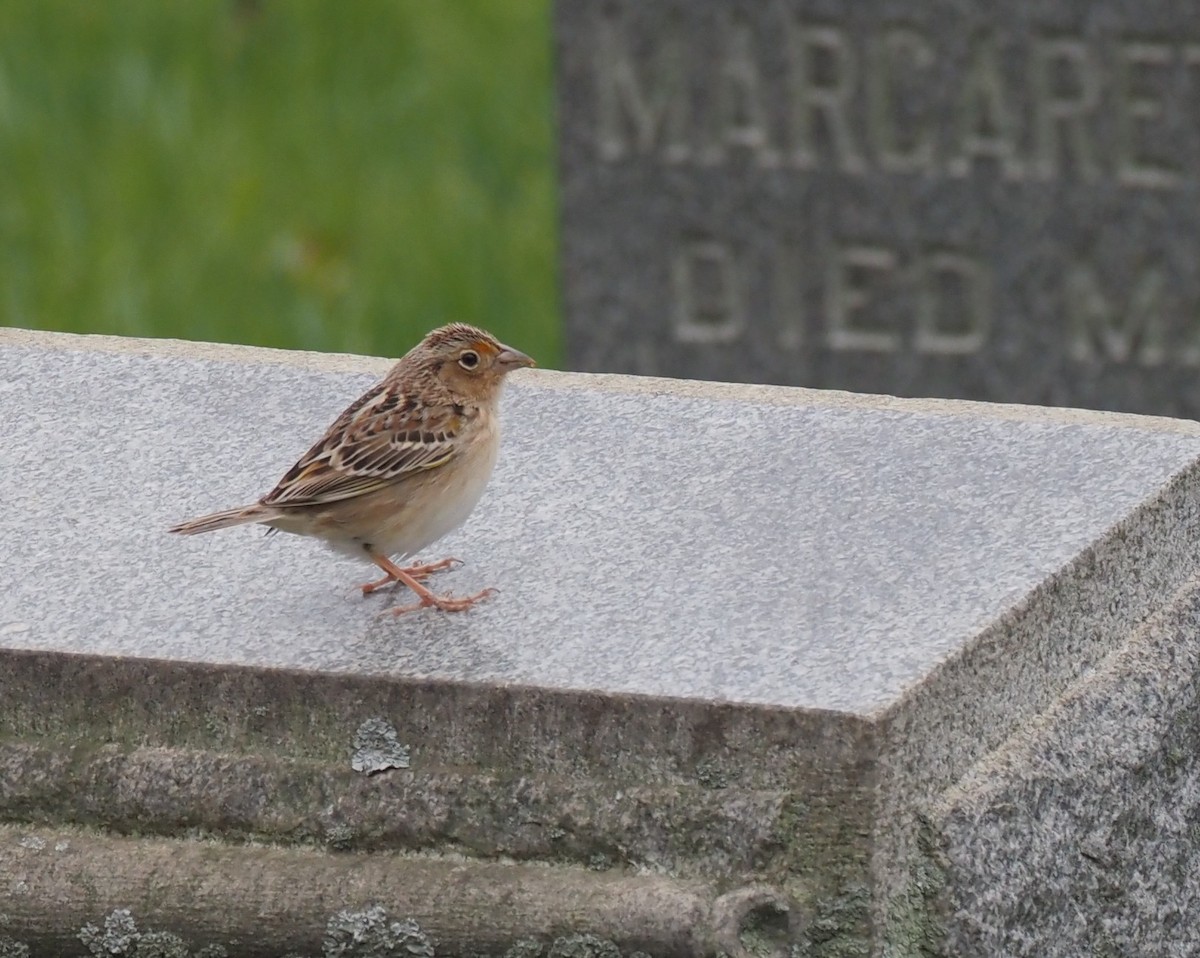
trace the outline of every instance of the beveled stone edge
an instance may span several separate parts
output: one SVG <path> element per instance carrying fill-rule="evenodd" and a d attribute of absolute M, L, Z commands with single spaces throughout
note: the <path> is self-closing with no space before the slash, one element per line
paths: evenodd
<path fill-rule="evenodd" d="M 930 802 L 927 811 L 935 852 L 944 864 L 949 883 L 940 893 L 954 946 L 961 948 L 993 946 L 1014 902 L 994 892 L 999 871 L 1006 873 L 1011 888 L 1014 871 L 1052 864 L 1057 873 L 1072 870 L 1083 884 L 1094 879 L 1097 872 L 1115 874 L 1122 864 L 1120 842 L 1109 845 L 1109 829 L 1118 816 L 1109 796 L 1126 796 L 1121 813 L 1146 797 L 1148 766 L 1160 772 L 1159 787 L 1170 774 L 1170 762 L 1187 763 L 1191 752 L 1167 745 L 1184 719 L 1194 715 L 1194 688 L 1200 669 L 1200 643 L 1195 638 L 1200 615 L 1200 578 L 1190 578 L 1172 601 L 1138 628 L 1128 642 L 1075 682 L 1036 719 L 1019 729 Z M 1013 795 L 1033 795 L 1057 805 L 1068 828 L 1055 834 L 1028 828 L 1028 818 L 1003 814 Z M 979 917 L 993 917 L 999 924 L 980 925 Z"/>
<path fill-rule="evenodd" d="M 368 718 L 382 717 L 396 729 L 399 741 L 412 748 L 412 761 L 426 767 L 503 771 L 532 778 L 559 776 L 738 789 L 783 789 L 811 796 L 867 783 L 877 757 L 874 723 L 862 716 L 819 709 L 765 707 L 733 702 L 561 689 L 413 676 L 391 676 L 0 647 L 0 741 L 42 741 L 68 745 L 110 743 L 210 750 L 237 755 L 272 753 L 286 758 L 335 763 L 350 761 L 355 730 Z M 172 689 L 173 709 L 158 708 L 164 683 Z"/>
<path fill-rule="evenodd" d="M 1108 411 L 932 398 L 916 399 L 802 387 L 716 382 L 604 373 L 580 373 L 547 369 L 520 370 L 516 382 L 526 379 L 543 388 L 599 391 L 638 396 L 664 396 L 706 400 L 936 416 L 975 417 L 987 420 L 1131 429 L 1200 437 L 1200 421 Z M 395 360 L 389 358 L 191 341 L 52 332 L 0 326 L 0 348 L 7 346 L 159 358 L 301 367 L 310 372 L 382 375 Z"/>
<path fill-rule="evenodd" d="M 872 717 L 881 741 L 872 871 L 875 885 L 874 919 L 880 927 L 901 928 L 915 920 L 930 922 L 943 878 L 923 844 L 928 837 L 928 809 L 974 768 L 983 766 L 1015 739 L 1044 724 L 1059 701 L 1092 675 L 1106 673 L 1113 661 L 1138 644 L 1149 624 L 1168 614 L 1200 572 L 1200 456 L 1175 472 L 1171 479 L 1012 608 Z M 1008 696 L 997 690 L 1025 689 L 1027 694 Z M 991 680 L 981 688 L 976 679 L 982 674 Z"/>

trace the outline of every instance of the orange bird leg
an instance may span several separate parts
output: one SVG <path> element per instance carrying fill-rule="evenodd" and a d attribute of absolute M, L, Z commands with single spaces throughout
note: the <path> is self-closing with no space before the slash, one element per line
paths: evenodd
<path fill-rule="evenodd" d="M 422 585 L 418 579 L 410 574 L 409 570 L 399 567 L 384 556 L 370 554 L 371 560 L 389 575 L 391 580 L 404 584 L 416 594 L 420 601 L 412 605 L 395 607 L 390 611 L 396 616 L 428 607 L 434 607 L 442 611 L 463 611 L 482 599 L 494 593 L 495 589 L 488 588 L 472 596 L 457 598 L 437 595 Z"/>
<path fill-rule="evenodd" d="M 451 557 L 433 563 L 416 565 L 405 567 L 403 571 L 413 578 L 422 581 L 433 573 L 450 568 L 461 561 L 455 558 Z M 382 579 L 359 586 L 364 596 L 368 595 L 380 589 L 398 582 L 398 578 L 389 572 Z M 370 559 L 378 565 L 378 559 L 372 555 Z"/>

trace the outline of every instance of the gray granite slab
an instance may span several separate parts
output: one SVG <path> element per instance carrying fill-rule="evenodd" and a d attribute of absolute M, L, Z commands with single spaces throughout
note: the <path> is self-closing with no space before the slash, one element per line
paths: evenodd
<path fill-rule="evenodd" d="M 444 550 L 467 563 L 437 583 L 460 594 L 495 585 L 501 594 L 465 615 L 381 616 L 391 597 L 362 598 L 354 587 L 373 571 L 302 539 L 244 528 L 184 540 L 163 531 L 178 519 L 252 500 L 263 493 L 386 362 L 144 342 L 119 343 L 9 332 L 0 337 L 0 542 L 0 646 L 373 675 L 420 676 L 868 714 L 885 708 L 1156 495 L 1200 455 L 1197 427 L 1173 421 L 950 403 L 911 403 L 790 389 L 715 386 L 532 371 L 515 377 L 504 403 L 505 443 L 495 476 L 470 525 L 444 540 Z"/>
<path fill-rule="evenodd" d="M 1200 135 L 1194 119 L 1200 106 L 1200 22 L 1192 5 L 1171 0 L 1041 0 L 997 4 L 956 0 L 792 0 L 767 4 L 722 0 L 556 0 L 555 23 L 563 294 L 570 368 L 1096 408 L 1197 417 L 1200 411 Z"/>
<path fill-rule="evenodd" d="M 970 769 L 956 784 L 930 803 L 927 816 L 938 838 L 937 849 L 947 869 L 947 954 L 969 958 L 999 955 L 1074 958 L 1081 955 L 1144 955 L 1185 956 L 1196 954 L 1200 914 L 1200 850 L 1194 825 L 1200 815 L 1200 778 L 1195 757 L 1200 749 L 1200 713 L 1196 708 L 1200 674 L 1200 591 L 1194 582 L 1101 666 L 1073 687 L 1039 717 Z"/>

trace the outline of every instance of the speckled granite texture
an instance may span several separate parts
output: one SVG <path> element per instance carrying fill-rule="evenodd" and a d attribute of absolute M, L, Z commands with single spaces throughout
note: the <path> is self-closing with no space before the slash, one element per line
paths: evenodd
<path fill-rule="evenodd" d="M 427 676 L 869 714 L 882 710 L 1104 534 L 1200 454 L 1200 436 L 1095 422 L 954 415 L 938 409 L 843 408 L 815 393 L 779 390 L 733 402 L 620 388 L 618 383 L 520 375 L 505 401 L 506 442 L 493 484 L 469 526 L 443 541 L 466 565 L 436 582 L 462 594 L 495 585 L 502 595 L 468 615 L 377 619 L 391 597 L 363 600 L 353 585 L 374 577 L 374 567 L 335 557 L 310 541 L 247 527 L 184 540 L 163 531 L 177 519 L 252 501 L 267 490 L 336 415 L 376 377 L 307 371 L 294 365 L 231 363 L 8 347 L 0 354 L 4 436 L 14 466 L 0 476 L 5 513 L 0 632 L 8 646 L 370 674 Z"/>
<path fill-rule="evenodd" d="M 946 864 L 946 903 L 950 953 L 958 956 L 1125 955 L 1188 956 L 1200 953 L 1200 716 L 1197 706 L 1200 670 L 1200 590 L 1193 585 L 1042 715 L 1005 742 L 933 803 L 928 819 L 936 859 Z"/>
<path fill-rule="evenodd" d="M 1188 722 L 1153 718 L 1185 714 L 1180 693 L 1154 705 L 1156 670 L 1142 670 L 1143 694 L 1121 666 L 1152 622 L 1171 620 L 1181 662 L 1198 642 L 1180 605 L 1200 564 L 1200 425 L 1172 420 L 784 389 L 530 371 L 516 376 L 505 399 L 506 440 L 494 480 L 471 523 L 443 543 L 467 564 L 436 581 L 460 593 L 495 585 L 499 596 L 465 615 L 380 616 L 391 598 L 356 593 L 372 572 L 302 539 L 242 528 L 184 540 L 164 533 L 172 521 L 252 500 L 268 488 L 335 415 L 388 365 L 386 361 L 198 345 L 58 336 L 0 330 L 0 499 L 0 578 L 0 819 L 177 837 L 180 820 L 227 837 L 359 849 L 440 850 L 774 884 L 808 916 L 801 953 L 824 958 L 867 947 L 889 955 L 1002 953 L 980 928 L 1016 928 L 1002 946 L 1018 955 L 1023 933 L 1053 955 L 1038 929 L 1079 936 L 1000 892 L 1024 881 L 1019 860 L 996 872 L 1007 848 L 1025 855 L 1005 805 L 973 797 L 1020 789 L 987 765 L 1062 713 L 1066 703 L 1105 673 L 1130 718 L 1097 743 L 1074 719 L 1057 718 L 1056 746 L 1073 763 L 1072 741 L 1086 743 L 1070 795 L 1092 835 L 1095 809 L 1149 815 L 1146 796 L 1186 793 Z M 1099 791 L 1086 768 L 1129 729 L 1149 736 L 1148 792 Z M 413 768 L 367 777 L 350 769 L 354 731 L 377 718 L 392 727 Z M 1138 898 L 1106 926 L 1116 947 L 1147 933 L 1151 914 Z M 1029 855 L 1074 846 L 1074 824 L 1042 819 L 1047 836 Z M 58 755 L 70 742 L 87 748 L 66 765 Z"/>

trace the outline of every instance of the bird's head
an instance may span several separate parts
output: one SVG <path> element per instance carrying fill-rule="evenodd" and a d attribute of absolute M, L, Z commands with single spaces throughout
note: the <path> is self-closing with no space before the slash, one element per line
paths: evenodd
<path fill-rule="evenodd" d="M 456 398 L 485 402 L 496 395 L 505 375 L 515 369 L 534 366 L 534 360 L 525 354 L 503 344 L 486 331 L 463 323 L 455 323 L 431 331 L 402 361 L 402 365 L 411 362 L 419 368 L 421 373 L 433 378 Z"/>

